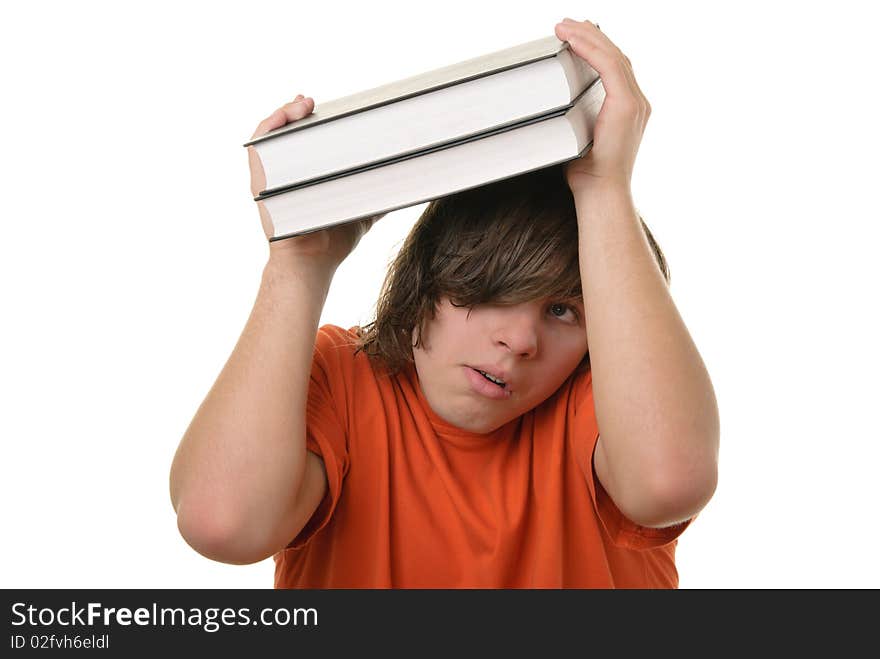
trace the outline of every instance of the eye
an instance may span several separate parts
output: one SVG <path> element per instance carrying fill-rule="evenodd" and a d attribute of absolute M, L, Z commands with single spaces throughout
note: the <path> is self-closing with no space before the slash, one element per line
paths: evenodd
<path fill-rule="evenodd" d="M 575 307 L 566 303 L 560 302 L 549 305 L 550 312 L 554 317 L 561 318 L 566 318 L 565 313 L 569 311 L 571 320 L 576 322 L 579 317 Z"/>

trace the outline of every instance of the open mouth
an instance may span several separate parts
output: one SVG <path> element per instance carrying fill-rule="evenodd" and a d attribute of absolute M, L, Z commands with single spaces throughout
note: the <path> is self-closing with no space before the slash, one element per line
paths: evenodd
<path fill-rule="evenodd" d="M 479 373 L 488 381 L 503 389 L 507 386 L 505 382 L 478 369 L 472 369 Z"/>

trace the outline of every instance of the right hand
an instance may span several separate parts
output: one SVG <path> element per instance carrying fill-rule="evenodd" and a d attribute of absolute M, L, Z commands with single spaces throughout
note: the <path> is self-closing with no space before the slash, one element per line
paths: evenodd
<path fill-rule="evenodd" d="M 379 218 L 384 217 L 384 213 L 361 221 L 350 222 L 310 233 L 270 242 L 270 260 L 283 261 L 288 262 L 304 256 L 322 261 L 334 269 L 350 254 L 362 237 Z M 252 139 L 294 121 L 304 118 L 314 111 L 314 99 L 299 94 L 293 101 L 282 106 L 258 125 Z M 248 150 L 252 194 L 255 198 L 265 187 L 265 175 L 262 164 L 253 147 L 249 145 Z M 271 220 L 262 202 L 258 202 L 260 216 L 266 238 L 271 237 Z"/>

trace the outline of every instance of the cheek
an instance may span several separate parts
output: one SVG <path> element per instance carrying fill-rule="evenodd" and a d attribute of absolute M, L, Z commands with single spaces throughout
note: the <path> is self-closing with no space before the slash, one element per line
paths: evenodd
<path fill-rule="evenodd" d="M 586 353 L 588 348 L 586 332 L 583 327 L 571 325 L 561 330 L 557 330 L 550 339 L 550 345 L 553 345 L 558 354 L 567 361 L 579 361 Z"/>
<path fill-rule="evenodd" d="M 578 337 L 564 342 L 560 341 L 557 345 L 559 350 L 558 359 L 552 369 L 555 376 L 559 379 L 563 380 L 576 370 L 587 353 L 587 345 L 584 337 Z"/>

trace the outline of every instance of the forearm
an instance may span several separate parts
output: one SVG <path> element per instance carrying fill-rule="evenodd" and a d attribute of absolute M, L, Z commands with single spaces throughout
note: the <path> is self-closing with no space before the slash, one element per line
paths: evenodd
<path fill-rule="evenodd" d="M 264 270 L 261 285 L 250 317 L 229 359 L 189 425 L 174 458 L 170 476 L 171 497 L 182 532 L 188 527 L 196 533 L 220 535 L 241 530 L 258 537 L 283 518 L 293 504 L 305 466 L 305 417 L 310 371 L 317 328 L 334 269 L 303 262 L 279 269 L 270 262 Z M 212 530 L 203 531 L 210 523 Z"/>
<path fill-rule="evenodd" d="M 708 372 L 676 307 L 643 230 L 627 189 L 578 191 L 574 194 L 579 225 L 580 266 L 587 317 L 587 329 L 596 411 L 608 484 L 621 500 L 638 508 L 642 501 L 673 501 L 693 511 L 702 507 L 714 491 L 719 437 L 719 420 L 714 392 Z"/>

